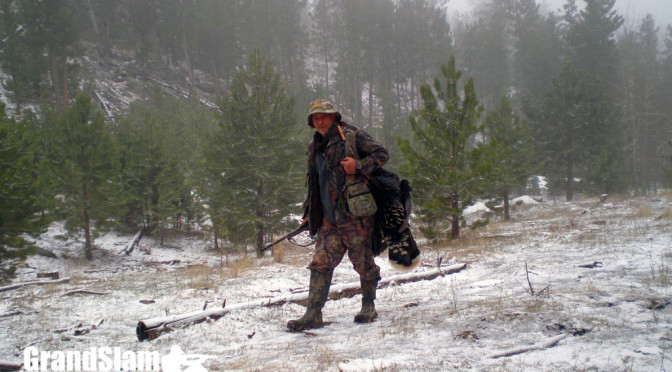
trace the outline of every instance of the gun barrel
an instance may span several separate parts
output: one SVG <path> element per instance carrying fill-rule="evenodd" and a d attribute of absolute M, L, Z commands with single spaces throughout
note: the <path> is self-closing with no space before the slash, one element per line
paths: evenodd
<path fill-rule="evenodd" d="M 273 242 L 268 244 L 261 249 L 262 252 L 271 248 L 272 247 L 285 240 L 293 237 L 299 234 L 308 229 L 308 224 L 303 224 L 305 225 L 302 225 L 297 229 L 283 236 L 277 240 Z"/>

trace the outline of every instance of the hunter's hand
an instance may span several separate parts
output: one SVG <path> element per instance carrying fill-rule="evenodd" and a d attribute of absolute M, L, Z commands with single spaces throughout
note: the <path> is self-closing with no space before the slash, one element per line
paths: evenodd
<path fill-rule="evenodd" d="M 308 223 L 308 217 L 305 217 L 302 221 L 300 225 L 301 226 L 307 225 Z"/>
<path fill-rule="evenodd" d="M 343 167 L 346 174 L 349 175 L 355 175 L 356 171 L 356 161 L 354 158 L 350 157 L 345 157 L 341 162 L 342 167 Z"/>

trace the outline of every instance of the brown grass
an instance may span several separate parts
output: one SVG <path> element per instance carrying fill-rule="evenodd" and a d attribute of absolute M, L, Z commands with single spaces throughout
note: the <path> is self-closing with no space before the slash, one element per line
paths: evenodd
<path fill-rule="evenodd" d="M 652 208 L 649 206 L 645 206 L 640 208 L 639 209 L 635 215 L 635 217 L 652 217 L 653 215 L 653 208 Z"/>

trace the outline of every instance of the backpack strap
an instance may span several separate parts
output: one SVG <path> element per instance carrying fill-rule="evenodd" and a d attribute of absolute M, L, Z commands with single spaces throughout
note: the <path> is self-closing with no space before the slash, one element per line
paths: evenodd
<path fill-rule="evenodd" d="M 341 137 L 346 143 L 346 157 L 351 157 L 357 160 L 360 160 L 357 150 L 356 143 L 356 132 L 348 129 L 344 131 L 339 124 L 338 129 Z"/>

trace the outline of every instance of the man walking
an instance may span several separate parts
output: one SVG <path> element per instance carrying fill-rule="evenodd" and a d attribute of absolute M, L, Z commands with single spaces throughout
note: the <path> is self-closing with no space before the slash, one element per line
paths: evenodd
<path fill-rule="evenodd" d="M 374 304 L 377 284 L 380 279 L 379 268 L 375 263 L 371 245 L 373 237 L 374 215 L 360 217 L 354 216 L 348 209 L 344 193 L 346 177 L 356 175 L 367 176 L 385 164 L 389 158 L 388 151 L 364 131 L 341 121 L 341 115 L 327 99 L 317 99 L 311 103 L 307 120 L 307 124 L 316 130 L 308 149 L 308 170 L 307 181 L 308 189 L 303 224 L 308 224 L 311 235 L 318 234 L 314 257 L 308 267 L 311 271 L 308 307 L 303 317 L 288 322 L 288 329 L 293 332 L 323 327 L 322 309 L 327 299 L 334 269 L 338 266 L 346 252 L 360 278 L 362 290 L 362 309 L 353 319 L 358 323 L 371 323 L 378 317 Z M 354 134 L 356 157 L 348 156 L 346 134 Z"/>

